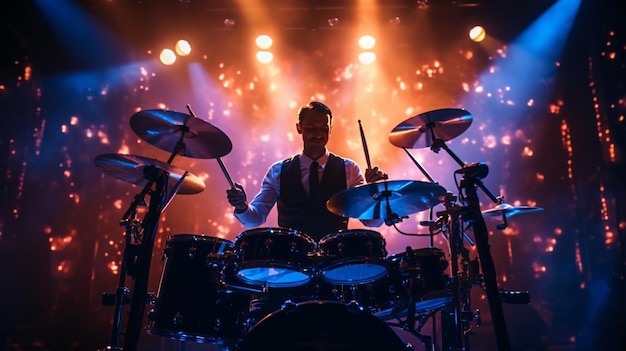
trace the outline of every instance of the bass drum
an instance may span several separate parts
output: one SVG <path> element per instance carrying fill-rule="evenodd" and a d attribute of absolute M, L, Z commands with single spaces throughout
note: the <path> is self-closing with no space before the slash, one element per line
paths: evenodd
<path fill-rule="evenodd" d="M 283 308 L 267 316 L 258 322 L 243 339 L 239 346 L 239 350 L 244 351 L 272 350 L 277 351 L 351 350 L 368 351 L 403 351 L 414 350 L 413 346 L 405 341 L 388 325 L 368 312 L 364 311 L 353 305 L 324 301 L 311 301 L 298 304 L 288 304 Z"/>
<path fill-rule="evenodd" d="M 247 321 L 251 298 L 249 294 L 239 293 L 224 289 L 221 277 L 223 268 L 233 256 L 233 242 L 219 238 L 192 234 L 180 234 L 168 237 L 163 256 L 164 266 L 154 308 L 148 314 L 149 324 L 146 333 L 177 340 L 220 345 L 229 345 L 238 342 L 249 328 Z"/>

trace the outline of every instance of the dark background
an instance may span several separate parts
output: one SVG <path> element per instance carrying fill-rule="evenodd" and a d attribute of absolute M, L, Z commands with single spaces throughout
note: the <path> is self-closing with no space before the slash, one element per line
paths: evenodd
<path fill-rule="evenodd" d="M 501 289 L 530 291 L 531 304 L 503 306 L 514 350 L 621 350 L 625 349 L 624 252 L 626 219 L 624 182 L 626 47 L 623 2 L 582 0 L 571 29 L 564 28 L 564 49 L 538 67 L 533 60 L 514 61 L 513 49 L 522 32 L 558 1 L 479 1 L 475 3 L 432 1 L 425 7 L 413 1 L 393 1 L 380 4 L 365 28 L 377 28 L 378 70 L 370 70 L 355 63 L 350 33 L 362 25 L 352 1 L 286 1 L 242 5 L 229 1 L 6 1 L 0 10 L 2 49 L 0 55 L 0 275 L 0 350 L 94 350 L 108 345 L 113 308 L 100 305 L 100 295 L 117 287 L 124 232 L 118 222 L 140 188 L 105 175 L 94 165 L 94 157 L 107 153 L 127 153 L 166 160 L 168 153 L 140 140 L 129 127 L 129 118 L 140 109 L 167 108 L 184 112 L 189 102 L 197 115 L 222 129 L 233 142 L 233 151 L 223 158 L 234 180 L 245 185 L 249 198 L 254 195 L 270 162 L 300 151 L 294 127 L 296 107 L 312 99 L 324 100 L 333 110 L 335 124 L 330 149 L 365 166 L 356 120 L 363 119 L 372 161 L 395 179 L 424 179 L 404 153 L 388 142 L 388 133 L 397 124 L 415 114 L 442 107 L 466 108 L 475 118 L 470 128 L 449 144 L 464 162 L 485 161 L 491 168 L 484 184 L 511 204 L 541 207 L 543 211 L 513 218 L 503 233 L 489 220 L 491 247 Z M 173 163 L 204 178 L 207 187 L 201 194 L 176 196 L 162 217 L 156 239 L 149 289 L 156 292 L 161 268 L 160 258 L 167 236 L 193 232 L 233 240 L 244 228 L 232 217 L 224 192 L 229 187 L 215 161 L 178 158 Z M 436 154 L 427 150 L 414 150 L 427 169 L 449 191 L 456 192 L 451 174 L 459 167 L 443 152 Z M 277 56 L 272 69 L 255 64 L 250 43 L 257 28 L 275 32 Z M 493 331 L 484 292 L 476 286 L 474 303 L 482 310 L 483 324 L 472 339 L 476 349 L 495 349 Z M 182 35 L 195 44 L 193 54 L 168 68 L 156 62 L 161 47 L 169 46 Z M 380 228 L 390 254 L 401 253 L 405 246 L 427 247 L 428 240 L 406 237 L 385 226 Z M 466 39 L 466 27 L 476 22 L 485 23 L 489 36 L 481 46 Z M 142 336 L 141 346 L 168 348 L 159 338 Z M 415 231 L 423 212 L 400 224 L 405 231 Z M 433 244 L 447 251 L 447 241 L 439 236 Z M 339 26 L 328 28 L 327 18 L 340 18 Z M 225 28 L 224 18 L 236 19 L 236 27 Z M 484 210 L 494 205 L 480 193 Z M 401 18 L 398 26 L 389 26 L 389 18 Z M 484 94 L 475 89 L 477 82 L 485 83 Z M 489 87 L 485 81 L 513 89 Z M 273 213 L 266 225 L 276 225 Z M 257 15 L 246 19 L 246 9 Z M 502 46 L 509 55 L 498 54 Z M 548 36 L 540 34 L 531 43 Z"/>

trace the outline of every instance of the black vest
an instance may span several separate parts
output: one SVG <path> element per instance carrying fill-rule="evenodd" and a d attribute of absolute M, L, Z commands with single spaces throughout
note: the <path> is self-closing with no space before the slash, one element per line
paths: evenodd
<path fill-rule="evenodd" d="M 326 235 L 347 229 L 348 219 L 329 212 L 326 207 L 327 200 L 334 195 L 346 189 L 346 179 L 345 164 L 343 159 L 331 154 L 325 167 L 321 181 L 318 194 L 310 197 L 302 185 L 299 156 L 283 161 L 280 178 L 280 193 L 277 203 L 279 226 L 299 230 L 308 235 L 317 242 Z"/>

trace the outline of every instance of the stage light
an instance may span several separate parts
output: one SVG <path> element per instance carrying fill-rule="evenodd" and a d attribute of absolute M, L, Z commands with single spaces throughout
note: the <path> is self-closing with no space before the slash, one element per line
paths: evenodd
<path fill-rule="evenodd" d="M 264 35 L 261 35 L 257 36 L 255 41 L 258 48 L 265 50 L 269 49 L 273 44 L 273 42 L 272 38 L 268 35 L 262 34 Z"/>
<path fill-rule="evenodd" d="M 274 56 L 272 52 L 268 51 L 258 51 L 256 54 L 257 61 L 261 62 L 259 63 L 265 64 L 270 63 L 273 59 Z"/>
<path fill-rule="evenodd" d="M 171 65 L 175 63 L 176 59 L 176 55 L 173 50 L 169 49 L 163 49 L 160 54 L 159 58 L 161 62 L 165 65 Z"/>
<path fill-rule="evenodd" d="M 365 50 L 370 50 L 375 46 L 376 42 L 375 38 L 373 36 L 369 35 L 363 35 L 358 39 L 358 43 L 361 48 Z"/>
<path fill-rule="evenodd" d="M 235 26 L 236 22 L 235 20 L 230 18 L 226 18 L 224 21 L 224 23 L 225 27 L 230 28 L 234 26 Z"/>
<path fill-rule="evenodd" d="M 484 40 L 486 36 L 486 32 L 484 28 L 481 26 L 474 26 L 474 27 L 470 29 L 469 34 L 470 39 L 476 42 L 480 42 Z"/>
<path fill-rule="evenodd" d="M 191 51 L 191 47 L 188 41 L 180 39 L 176 44 L 175 49 L 176 53 L 180 56 L 185 56 L 189 55 Z"/>
<path fill-rule="evenodd" d="M 339 24 L 339 18 L 335 17 L 332 17 L 327 20 L 329 26 L 332 27 L 333 27 Z"/>
<path fill-rule="evenodd" d="M 369 51 L 365 51 L 365 52 L 360 53 L 358 57 L 360 62 L 363 64 L 368 65 L 373 63 L 376 59 L 376 54 L 373 52 Z"/>

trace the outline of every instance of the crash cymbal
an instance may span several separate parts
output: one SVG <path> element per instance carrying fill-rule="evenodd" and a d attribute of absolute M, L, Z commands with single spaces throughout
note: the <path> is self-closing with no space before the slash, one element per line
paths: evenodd
<path fill-rule="evenodd" d="M 497 204 L 494 208 L 488 210 L 482 211 L 482 215 L 490 217 L 502 217 L 503 214 L 505 214 L 507 218 L 517 215 L 536 212 L 544 210 L 540 207 L 520 206 L 513 206 L 505 203 Z"/>
<path fill-rule="evenodd" d="M 463 109 L 445 108 L 427 112 L 413 116 L 396 126 L 391 132 L 389 136 L 390 142 L 395 146 L 409 149 L 414 148 L 423 148 L 430 147 L 435 139 L 444 141 L 448 141 L 462 134 L 471 124 L 473 118 L 469 112 Z"/>
<path fill-rule="evenodd" d="M 150 171 L 148 167 L 152 166 L 168 172 L 170 177 L 169 186 L 174 187 L 186 171 L 166 163 L 153 159 L 139 156 L 118 154 L 104 154 L 96 157 L 95 162 L 96 166 L 102 170 L 103 172 L 123 181 L 140 186 L 145 186 L 149 181 L 146 173 Z M 187 173 L 177 194 L 193 194 L 201 192 L 205 189 L 205 185 L 202 179 L 196 176 L 191 173 Z"/>
<path fill-rule="evenodd" d="M 416 181 L 398 180 L 396 181 L 380 181 L 363 185 L 342 191 L 329 199 L 326 206 L 329 211 L 341 216 L 362 219 L 387 219 L 391 213 L 401 217 L 430 208 L 441 202 L 445 198 L 446 190 L 438 184 Z"/>
<path fill-rule="evenodd" d="M 232 144 L 228 136 L 219 129 L 211 124 L 193 116 L 174 111 L 164 110 L 146 110 L 135 113 L 131 118 L 130 125 L 134 132 L 145 141 L 163 150 L 173 153 L 177 148 L 178 142 L 182 141 L 182 148 L 178 154 L 192 158 L 208 159 L 221 157 L 229 153 L 232 149 Z"/>

